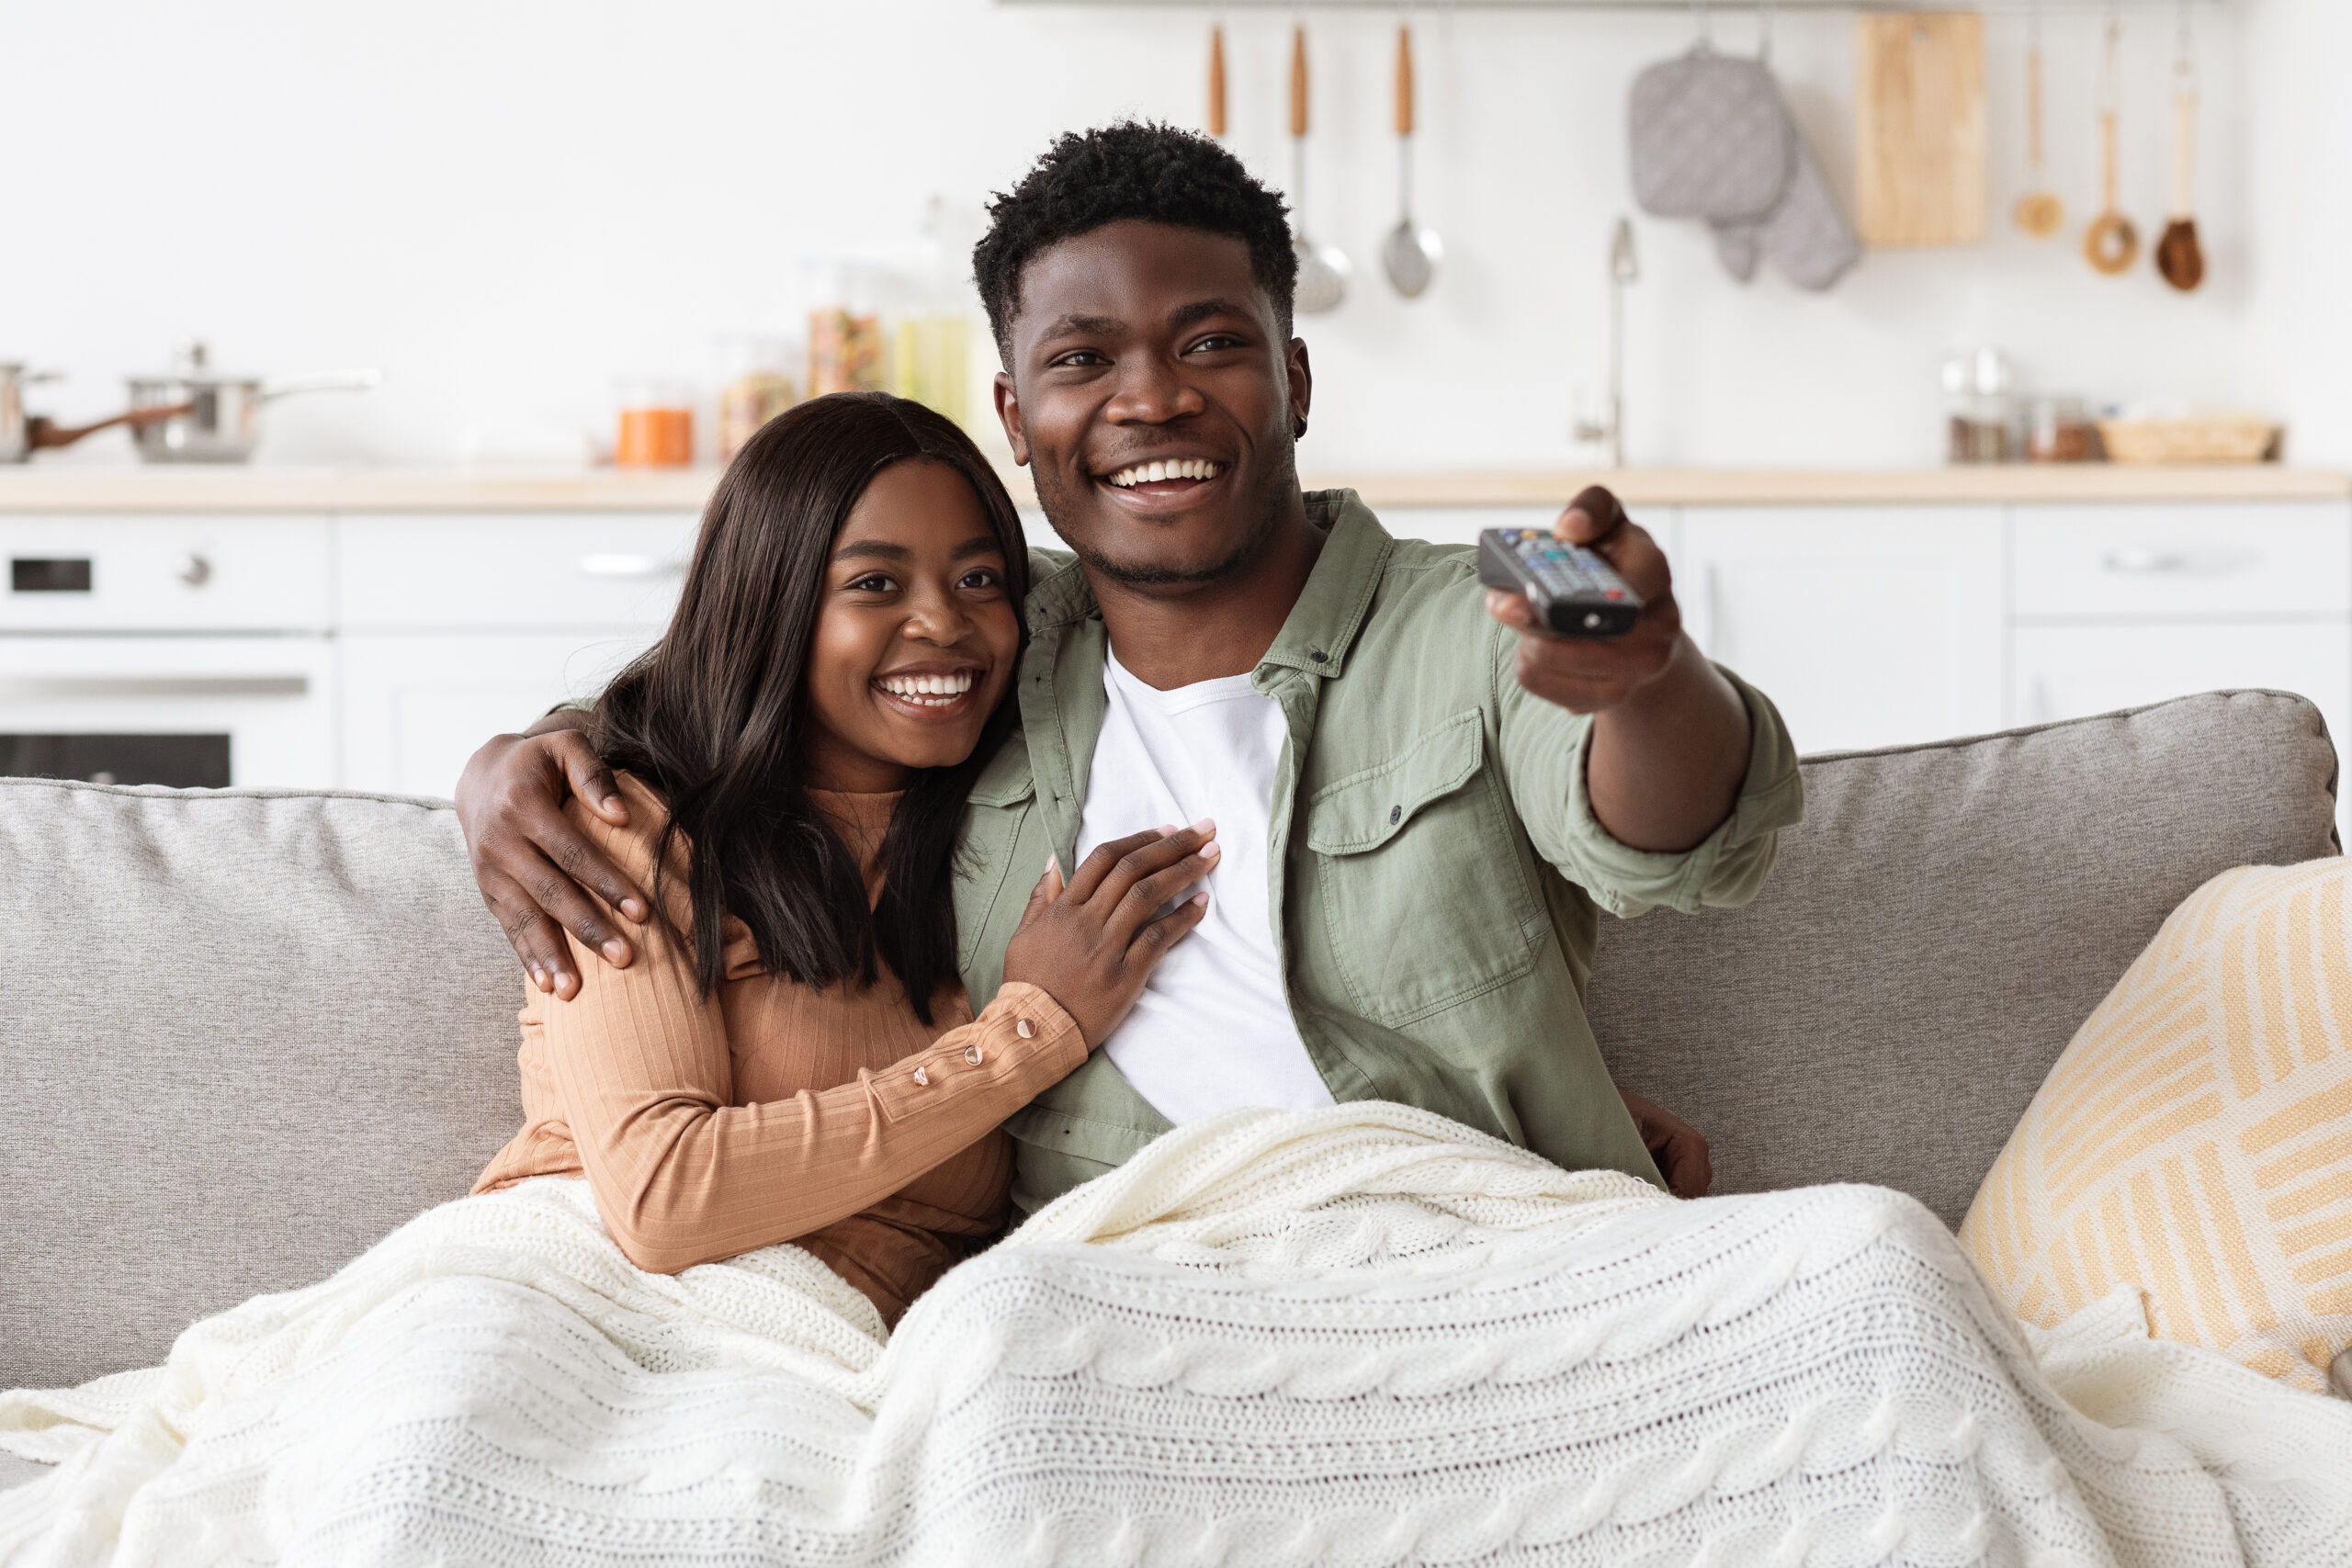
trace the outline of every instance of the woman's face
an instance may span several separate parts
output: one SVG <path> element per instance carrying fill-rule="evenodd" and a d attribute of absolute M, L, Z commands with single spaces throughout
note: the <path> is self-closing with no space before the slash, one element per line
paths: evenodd
<path fill-rule="evenodd" d="M 971 484 L 951 466 L 909 459 L 887 468 L 870 482 L 834 541 L 806 678 L 808 709 L 813 721 L 810 783 L 820 789 L 879 793 L 904 788 L 911 770 L 956 764 L 967 758 L 1014 674 L 1020 627 L 1007 585 L 1007 564 Z"/>

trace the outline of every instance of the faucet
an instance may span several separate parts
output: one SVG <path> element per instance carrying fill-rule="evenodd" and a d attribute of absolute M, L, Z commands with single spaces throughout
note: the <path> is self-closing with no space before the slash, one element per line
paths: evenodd
<path fill-rule="evenodd" d="M 1609 252 L 1610 301 L 1608 416 L 1605 422 L 1577 421 L 1573 429 L 1577 441 L 1606 443 L 1611 468 L 1624 468 L 1623 389 L 1623 296 L 1626 286 L 1637 280 L 1639 274 L 1631 220 L 1621 215 L 1612 232 Z"/>

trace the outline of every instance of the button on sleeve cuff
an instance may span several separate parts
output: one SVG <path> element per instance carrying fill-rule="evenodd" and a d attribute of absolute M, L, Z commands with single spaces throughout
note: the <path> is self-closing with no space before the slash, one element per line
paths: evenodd
<path fill-rule="evenodd" d="M 1089 1053 L 1080 1030 L 1072 1017 L 1042 988 L 1022 983 L 1008 983 L 975 1021 L 946 1032 L 925 1050 L 867 1075 L 884 1116 L 894 1122 L 911 1117 L 952 1113 L 973 1118 L 975 1137 L 1081 1065 Z"/>

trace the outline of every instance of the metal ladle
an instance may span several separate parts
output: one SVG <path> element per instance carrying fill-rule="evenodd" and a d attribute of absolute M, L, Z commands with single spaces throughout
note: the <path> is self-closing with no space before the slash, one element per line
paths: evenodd
<path fill-rule="evenodd" d="M 1293 243 L 1299 265 L 1293 305 L 1299 313 L 1325 313 L 1342 304 L 1352 265 L 1344 253 L 1332 246 L 1316 246 L 1306 234 L 1304 189 L 1305 139 L 1307 133 L 1307 68 L 1304 28 L 1295 27 L 1290 83 L 1290 126 L 1293 141 L 1292 191 L 1298 219 Z"/>
<path fill-rule="evenodd" d="M 1396 127 L 1399 148 L 1400 220 L 1385 238 L 1382 252 L 1384 267 L 1392 285 L 1404 299 L 1415 299 L 1427 288 L 1442 256 L 1442 243 L 1434 231 L 1416 226 L 1411 215 L 1412 140 L 1415 129 L 1414 78 L 1409 27 L 1398 28 L 1395 100 Z"/>

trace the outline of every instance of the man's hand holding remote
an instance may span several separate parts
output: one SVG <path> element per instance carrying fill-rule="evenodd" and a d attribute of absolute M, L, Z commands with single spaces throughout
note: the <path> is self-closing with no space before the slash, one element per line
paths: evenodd
<path fill-rule="evenodd" d="M 1522 689 L 1572 712 L 1596 716 L 1586 779 L 1594 814 L 1612 837 L 1634 848 L 1679 852 L 1699 844 L 1728 815 L 1746 774 L 1751 731 L 1744 701 L 1683 632 L 1667 557 L 1648 533 L 1630 520 L 1611 491 L 1595 485 L 1579 493 L 1554 525 L 1556 536 L 1597 552 L 1645 603 L 1633 629 L 1617 637 L 1558 637 L 1540 628 L 1525 596 L 1489 589 L 1486 607 L 1496 619 L 1521 631 L 1516 670 Z"/>

